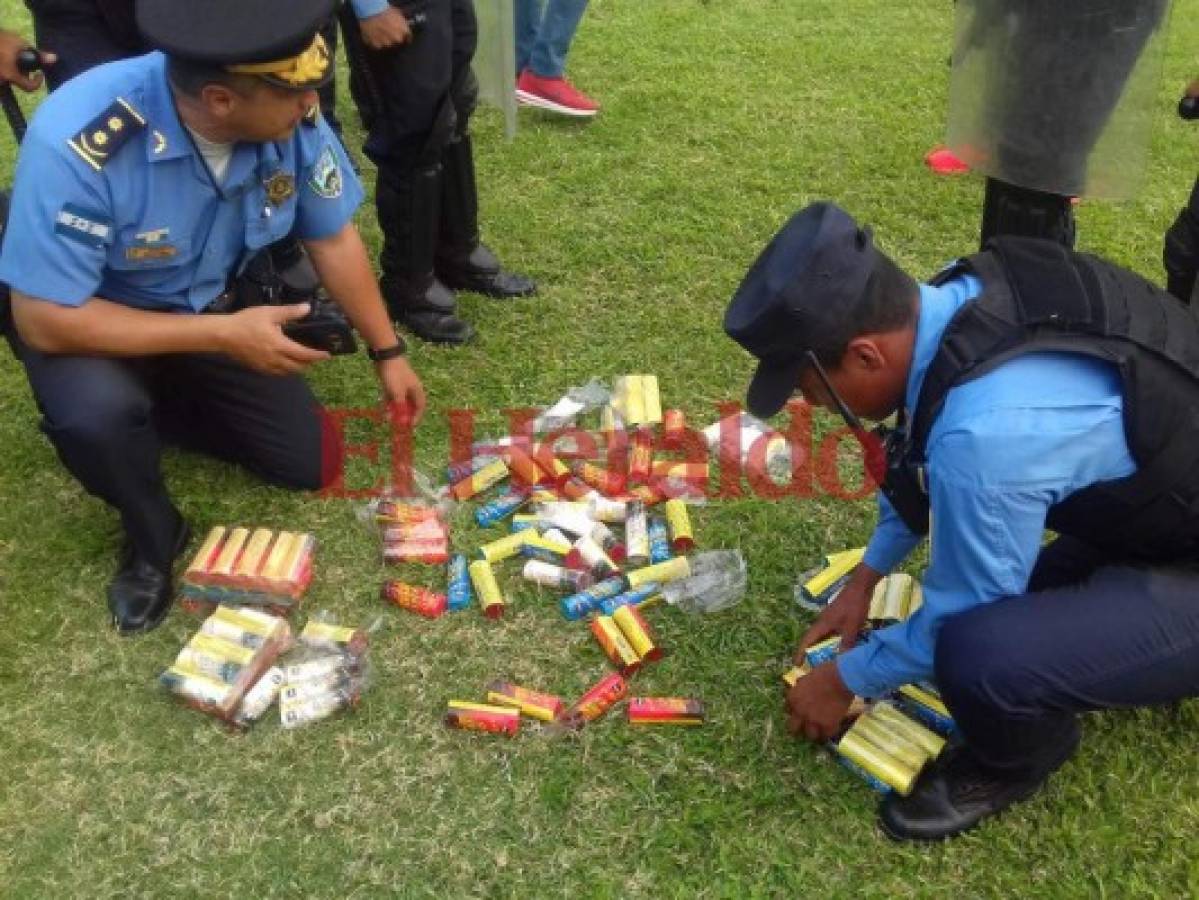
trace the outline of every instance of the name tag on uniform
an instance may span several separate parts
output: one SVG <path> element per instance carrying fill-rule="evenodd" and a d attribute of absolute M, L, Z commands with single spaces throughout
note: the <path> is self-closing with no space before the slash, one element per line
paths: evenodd
<path fill-rule="evenodd" d="M 105 214 L 85 209 L 72 204 L 65 204 L 58 213 L 55 219 L 55 233 L 94 248 L 100 248 L 112 241 L 112 222 Z"/>
<path fill-rule="evenodd" d="M 175 245 L 163 244 L 146 246 L 132 246 L 125 249 L 125 259 L 133 262 L 169 259 L 178 255 L 178 249 Z"/>

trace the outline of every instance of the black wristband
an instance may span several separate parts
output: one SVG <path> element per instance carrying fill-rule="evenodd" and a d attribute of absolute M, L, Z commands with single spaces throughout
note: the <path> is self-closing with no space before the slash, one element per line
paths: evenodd
<path fill-rule="evenodd" d="M 408 349 L 403 339 L 397 336 L 395 344 L 389 347 L 378 349 L 368 349 L 367 354 L 370 359 L 374 362 L 379 362 L 397 358 L 404 355 Z"/>

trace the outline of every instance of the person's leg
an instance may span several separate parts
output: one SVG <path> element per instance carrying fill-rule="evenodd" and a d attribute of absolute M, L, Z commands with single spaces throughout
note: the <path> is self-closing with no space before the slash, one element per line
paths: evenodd
<path fill-rule="evenodd" d="M 1076 236 L 1076 226 L 1071 198 L 1057 194 L 1024 188 L 989 176 L 985 183 L 984 205 L 981 224 L 980 247 L 984 247 L 991 238 L 999 236 L 1011 236 L 1040 238 L 1055 241 L 1070 249 L 1074 247 Z"/>
<path fill-rule="evenodd" d="M 341 472 L 342 452 L 334 425 L 302 376 L 274 376 L 255 372 L 220 354 L 184 354 L 163 358 L 152 390 L 159 399 L 159 421 L 165 438 L 244 467 L 271 484 L 295 490 L 318 490 L 332 483 Z"/>
<path fill-rule="evenodd" d="M 137 362 L 89 357 L 44 355 L 27 347 L 14 335 L 9 338 L 24 367 L 38 406 L 43 415 L 42 428 L 54 446 L 64 466 L 86 490 L 117 509 L 128 541 L 117 576 L 109 589 L 109 603 L 115 625 L 124 633 L 145 630 L 158 624 L 169 609 L 171 601 L 170 569 L 188 539 L 186 525 L 166 492 L 160 469 L 161 441 L 152 419 L 153 401 Z"/>
<path fill-rule="evenodd" d="M 535 284 L 525 276 L 503 270 L 498 259 L 481 241 L 478 223 L 478 195 L 469 122 L 478 101 L 478 83 L 470 66 L 477 40 L 476 25 L 471 0 L 453 0 L 454 44 L 454 78 L 450 93 L 454 115 L 454 126 L 441 154 L 441 215 L 435 265 L 438 278 L 450 288 L 472 291 L 499 298 L 526 296 L 535 291 Z"/>
<path fill-rule="evenodd" d="M 1165 235 L 1163 251 L 1163 261 L 1167 276 L 1167 290 L 1185 304 L 1191 304 L 1199 271 L 1199 178 L 1192 187 L 1186 207 L 1180 211 L 1175 221 Z"/>
<path fill-rule="evenodd" d="M 336 87 L 337 79 L 335 74 L 318 92 L 321 114 L 338 137 L 342 138 L 342 125 L 338 116 L 336 106 Z M 336 16 L 332 16 L 319 31 L 325 41 L 331 57 L 336 59 L 338 42 L 338 29 Z"/>
<path fill-rule="evenodd" d="M 575 34 L 588 5 L 588 0 L 547 0 L 540 27 L 526 66 L 537 76 L 543 78 L 562 78 L 565 70 L 565 61 Z"/>
<path fill-rule="evenodd" d="M 543 5 L 541 0 L 515 0 L 514 9 L 514 18 L 516 69 L 514 74 L 518 76 L 528 66 L 541 24 L 543 15 Z"/>
<path fill-rule="evenodd" d="M 382 238 L 380 287 L 393 319 L 424 339 L 440 343 L 464 343 L 474 336 L 470 325 L 456 316 L 456 296 L 434 277 L 434 258 L 440 225 L 441 153 L 454 128 L 454 112 L 448 93 L 451 82 L 453 33 L 451 11 L 446 3 L 425 6 L 426 20 L 409 45 L 385 51 L 374 51 L 364 45 L 357 22 L 347 4 L 338 15 L 351 72 L 351 89 L 368 134 L 363 150 L 378 167 L 375 202 Z"/>
<path fill-rule="evenodd" d="M 1086 580 L 998 601 L 948 619 L 937 638 L 935 665 L 937 683 L 964 741 L 923 772 L 909 797 L 885 800 L 880 816 L 885 831 L 899 838 L 934 839 L 955 835 L 1035 792 L 1074 751 L 1079 736 L 1078 712 L 1162 704 L 1199 694 L 1199 573 L 1180 570 L 1149 570 L 1110 566 L 1098 569 Z"/>
<path fill-rule="evenodd" d="M 587 0 L 548 0 L 537 33 L 526 62 L 518 66 L 519 74 L 516 90 L 517 101 L 522 104 L 573 117 L 589 118 L 597 114 L 599 106 L 594 100 L 581 92 L 564 77 L 565 60 L 578 25 L 587 7 Z"/>
<path fill-rule="evenodd" d="M 41 49 L 56 52 L 58 61 L 44 70 L 48 89 L 53 91 L 66 81 L 95 66 L 144 52 L 137 39 L 114 28 L 95 3 L 66 2 L 62 0 L 37 0 L 28 4 L 33 18 L 36 42 Z"/>

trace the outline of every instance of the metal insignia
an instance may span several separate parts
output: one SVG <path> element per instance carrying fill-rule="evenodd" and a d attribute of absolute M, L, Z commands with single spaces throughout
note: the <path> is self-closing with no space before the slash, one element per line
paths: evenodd
<path fill-rule="evenodd" d="M 295 193 L 295 180 L 291 174 L 281 171 L 273 174 L 264 182 L 264 187 L 269 204 L 276 207 L 281 205 Z"/>

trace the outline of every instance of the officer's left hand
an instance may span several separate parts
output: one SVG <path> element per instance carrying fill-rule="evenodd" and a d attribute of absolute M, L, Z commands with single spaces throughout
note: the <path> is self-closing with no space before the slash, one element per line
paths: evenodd
<path fill-rule="evenodd" d="M 389 403 L 398 415 L 404 415 L 414 426 L 423 415 L 426 405 L 426 397 L 422 383 L 406 358 L 400 357 L 394 359 L 386 360 L 376 364 L 378 375 Z"/>
<path fill-rule="evenodd" d="M 787 693 L 786 704 L 788 717 L 787 728 L 790 733 L 814 741 L 824 741 L 833 737 L 841 728 L 854 696 L 845 685 L 834 661 L 817 666 L 807 675 L 798 679 L 796 683 Z"/>
<path fill-rule="evenodd" d="M 41 85 L 42 77 L 40 73 L 23 74 L 17 66 L 17 57 L 24 49 L 31 49 L 29 43 L 16 34 L 0 29 L 0 83 L 11 83 L 28 92 L 36 90 Z M 52 65 L 57 59 L 56 54 L 39 51 L 40 62 L 42 66 Z"/>

